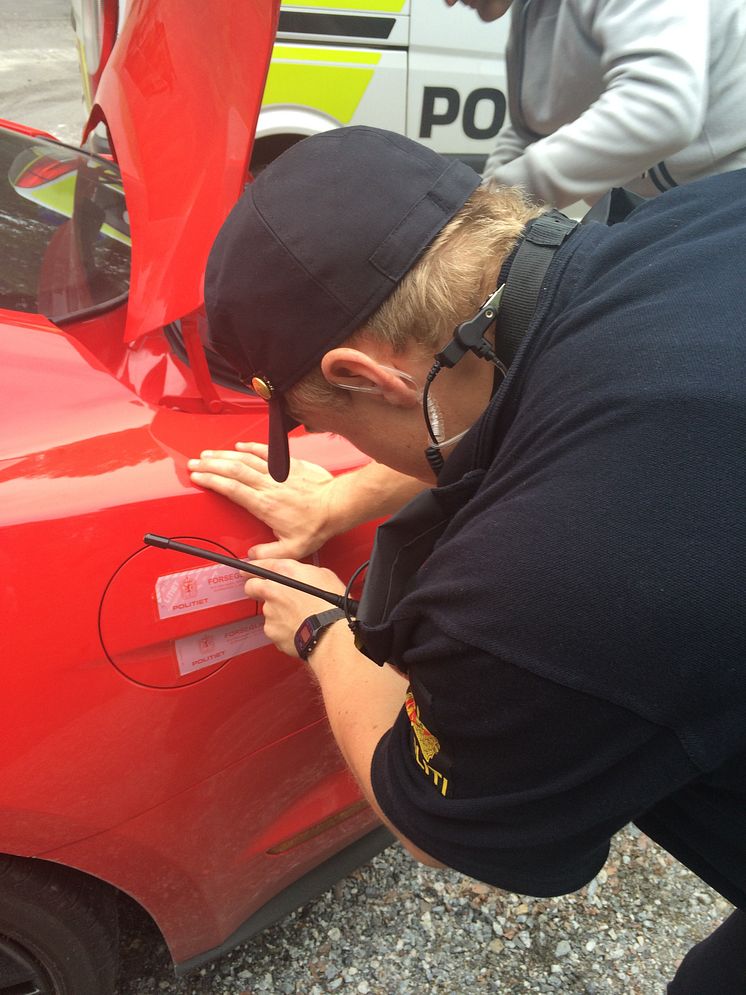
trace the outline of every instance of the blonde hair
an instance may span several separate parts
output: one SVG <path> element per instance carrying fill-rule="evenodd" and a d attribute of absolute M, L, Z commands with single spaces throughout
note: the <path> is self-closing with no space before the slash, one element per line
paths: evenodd
<path fill-rule="evenodd" d="M 361 341 L 386 343 L 396 353 L 413 343 L 432 355 L 452 336 L 454 328 L 477 311 L 490 291 L 495 287 L 501 266 L 527 223 L 547 210 L 531 201 L 518 189 L 506 187 L 479 187 L 460 210 L 441 231 L 420 259 L 360 329 L 356 330 L 342 345 L 354 347 Z M 348 397 L 328 383 L 318 365 L 286 393 L 291 412 L 299 406 L 342 405 L 348 401 Z"/>

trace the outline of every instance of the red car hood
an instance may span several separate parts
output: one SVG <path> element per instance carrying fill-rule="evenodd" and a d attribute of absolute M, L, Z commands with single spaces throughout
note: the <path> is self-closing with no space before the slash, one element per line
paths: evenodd
<path fill-rule="evenodd" d="M 126 339 L 132 340 L 196 309 L 201 304 L 203 277 L 208 252 L 219 227 L 243 189 L 278 17 L 279 0 L 215 0 L 186 3 L 182 0 L 133 0 L 125 23 L 105 69 L 85 133 L 104 119 L 123 178 L 132 235 L 132 272 Z"/>

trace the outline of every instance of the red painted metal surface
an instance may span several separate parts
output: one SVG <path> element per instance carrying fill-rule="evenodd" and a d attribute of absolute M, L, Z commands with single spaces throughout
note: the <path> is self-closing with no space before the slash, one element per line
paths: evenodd
<path fill-rule="evenodd" d="M 119 348 L 118 372 L 137 367 L 139 384 L 168 357 L 147 341 L 132 350 L 120 342 L 121 316 L 110 315 L 89 323 L 77 337 L 74 328 L 61 331 L 41 317 L 4 315 L 0 335 L 7 360 L 0 365 L 0 388 L 15 428 L 3 434 L 0 458 L 0 561 L 5 611 L 4 685 L 0 759 L 0 851 L 61 860 L 108 880 L 137 898 L 159 923 L 178 960 L 218 944 L 279 888 L 374 824 L 370 812 L 360 814 L 283 856 L 267 857 L 268 847 L 325 819 L 358 798 L 329 735 L 317 695 L 305 668 L 263 642 L 231 655 L 231 632 L 256 619 L 258 606 L 243 597 L 159 619 L 156 588 L 160 578 L 205 570 L 204 562 L 142 546 L 142 536 L 149 531 L 213 542 L 237 557 L 268 535 L 263 526 L 221 498 L 196 489 L 189 481 L 185 461 L 205 446 L 230 447 L 239 439 L 267 439 L 264 403 L 248 413 L 212 416 L 169 410 L 143 400 L 80 342 L 97 339 L 109 363 Z M 346 576 L 368 555 L 371 533 L 367 528 L 329 543 L 319 560 Z M 361 456 L 340 440 L 308 436 L 293 443 L 334 471 L 359 464 Z M 228 634 L 214 663 L 200 659 Z M 186 652 L 186 674 L 179 672 L 182 652 Z"/>
<path fill-rule="evenodd" d="M 8 127 L 23 134 L 33 137 L 42 137 L 51 140 L 55 140 L 53 136 L 47 132 L 43 131 L 31 126 L 27 126 L 16 122 L 12 122 L 4 118 L 0 118 L 0 127 Z"/>
<path fill-rule="evenodd" d="M 87 129 L 103 118 L 107 122 L 122 175 L 131 217 L 133 246 L 131 295 L 126 334 L 129 341 L 195 309 L 201 301 L 201 285 L 207 253 L 221 223 L 243 188 L 278 16 L 278 4 L 264 0 L 183 4 L 182 0 L 134 0 L 100 82 Z"/>
<path fill-rule="evenodd" d="M 269 534 L 263 526 L 226 500 L 192 486 L 185 463 L 204 448 L 230 448 L 240 439 L 267 440 L 265 403 L 214 385 L 218 414 L 186 403 L 198 393 L 191 370 L 172 353 L 161 325 L 200 306 L 201 273 L 212 236 L 240 190 L 276 18 L 276 5 L 259 2 L 196 4 L 153 0 L 137 3 L 114 55 L 116 71 L 103 77 L 100 93 L 123 172 L 133 237 L 133 297 L 108 312 L 56 326 L 40 315 L 0 311 L 0 394 L 5 409 L 0 437 L 0 595 L 4 614 L 0 732 L 0 853 L 49 858 L 95 875 L 132 895 L 157 921 L 178 962 L 221 944 L 244 920 L 285 886 L 375 826 L 334 746 L 317 693 L 303 665 L 278 653 L 262 637 L 258 611 L 229 576 L 190 558 L 142 546 L 146 531 L 187 538 L 241 555 Z M 341 439 L 298 434 L 291 451 L 339 473 L 360 464 L 363 457 Z M 345 578 L 369 555 L 372 526 L 331 541 L 318 558 Z"/>

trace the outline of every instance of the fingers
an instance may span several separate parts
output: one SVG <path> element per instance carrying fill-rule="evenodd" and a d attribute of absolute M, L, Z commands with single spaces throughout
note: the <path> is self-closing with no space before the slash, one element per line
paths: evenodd
<path fill-rule="evenodd" d="M 249 598 L 263 602 L 264 615 L 275 619 L 282 618 L 287 620 L 289 627 L 293 627 L 293 633 L 301 620 L 311 612 L 321 610 L 328 606 L 327 602 L 311 593 L 288 587 L 280 582 L 266 578 L 251 577 L 245 581 L 244 590 Z M 344 587 L 338 577 L 328 570 L 301 563 L 290 559 L 268 559 L 260 561 L 260 567 L 286 578 L 290 578 L 303 582 L 307 585 L 340 594 L 344 592 Z"/>
<path fill-rule="evenodd" d="M 293 578 L 334 593 L 344 593 L 345 586 L 338 576 L 330 569 L 300 562 L 290 558 L 268 558 L 256 562 L 258 566 L 284 576 Z M 251 578 L 246 581 L 247 594 L 250 584 L 254 593 L 259 589 L 258 585 L 270 585 L 268 589 L 270 596 L 290 598 L 308 597 L 286 588 L 277 590 L 277 582 Z M 265 593 L 252 595 L 261 599 L 266 599 L 267 595 L 266 590 Z"/>
<path fill-rule="evenodd" d="M 250 560 L 255 560 L 271 558 L 297 558 L 298 554 L 293 544 L 287 541 L 279 540 L 279 541 L 256 545 L 248 550 L 247 555 Z M 301 559 L 305 552 L 302 547 L 298 547 Z"/>
<path fill-rule="evenodd" d="M 268 445 L 254 442 L 236 442 L 236 448 L 237 450 L 254 455 L 264 461 L 265 467 L 265 472 L 268 472 L 267 463 L 269 456 Z"/>
<path fill-rule="evenodd" d="M 265 458 L 251 451 L 221 450 L 203 450 L 200 454 L 198 460 L 190 460 L 189 463 L 212 464 L 216 461 L 227 461 L 235 465 L 248 468 L 264 476 L 268 475 L 268 466 Z"/>
<path fill-rule="evenodd" d="M 226 497 L 243 506 L 247 510 L 255 514 L 261 503 L 261 489 L 267 486 L 268 480 L 266 469 L 262 470 L 262 461 L 253 462 L 257 459 L 253 455 L 226 451 L 208 451 L 203 452 L 198 459 L 189 460 L 187 464 L 192 482 Z"/>
<path fill-rule="evenodd" d="M 230 499 L 250 513 L 255 513 L 254 507 L 258 502 L 258 496 L 238 480 L 221 474 L 198 472 L 190 472 L 190 478 L 194 484 Z"/>
<path fill-rule="evenodd" d="M 312 614 L 321 612 L 329 607 L 328 602 L 307 592 L 290 588 L 279 582 L 257 577 L 250 577 L 245 583 L 245 592 L 249 598 L 262 602 L 265 633 L 280 650 L 291 655 L 297 655 L 294 646 L 294 636 L 303 619 Z M 271 558 L 260 561 L 261 566 L 282 576 L 294 578 L 314 587 L 340 594 L 344 593 L 344 584 L 332 571 L 286 558 Z"/>
<path fill-rule="evenodd" d="M 267 445 L 253 443 L 240 443 L 241 450 L 204 450 L 198 459 L 188 460 L 187 465 L 192 483 L 228 499 L 259 520 L 273 532 L 277 542 L 269 542 L 253 552 L 255 556 L 287 556 L 300 559 L 316 551 L 332 533 L 328 529 L 330 489 L 336 479 L 322 466 L 302 460 L 291 459 L 289 478 L 283 483 L 278 483 L 267 472 Z"/>
<path fill-rule="evenodd" d="M 209 472 L 199 471 L 192 471 L 189 476 L 194 484 L 224 496 L 245 508 L 249 512 L 254 513 L 259 503 L 259 496 L 255 491 L 236 475 L 213 471 Z"/>

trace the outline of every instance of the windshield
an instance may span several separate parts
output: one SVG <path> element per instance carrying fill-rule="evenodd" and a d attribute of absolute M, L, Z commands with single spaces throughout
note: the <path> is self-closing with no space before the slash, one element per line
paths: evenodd
<path fill-rule="evenodd" d="M 127 294 L 130 275 L 130 243 L 128 219 L 119 172 L 115 164 L 68 147 L 0 128 L 0 308 L 43 314 L 55 323 L 97 313 L 119 303 Z"/>

